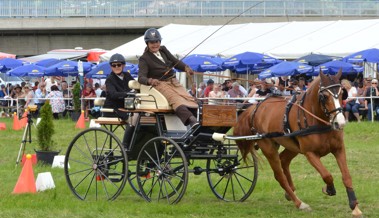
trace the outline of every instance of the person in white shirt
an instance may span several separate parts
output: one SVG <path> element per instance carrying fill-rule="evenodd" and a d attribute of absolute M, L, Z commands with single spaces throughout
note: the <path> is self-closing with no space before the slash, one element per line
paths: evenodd
<path fill-rule="evenodd" d="M 96 97 L 99 98 L 100 97 L 103 90 L 101 88 L 99 83 L 95 83 L 95 89 Z"/>
<path fill-rule="evenodd" d="M 48 93 L 51 91 L 51 86 L 56 85 L 58 87 L 59 87 L 58 83 L 55 79 L 55 76 L 52 76 L 50 77 L 45 80 L 46 90 Z"/>
<path fill-rule="evenodd" d="M 213 89 L 209 94 L 209 99 L 210 97 L 209 104 L 219 104 L 223 101 L 222 100 L 210 99 L 213 98 L 223 98 L 225 94 L 224 93 L 221 89 L 221 84 L 217 83 L 215 85 L 214 83 Z"/>
<path fill-rule="evenodd" d="M 346 99 L 345 112 L 345 120 L 348 121 L 349 121 L 349 114 L 351 111 L 356 118 L 358 122 L 360 122 L 359 107 L 359 100 L 355 97 L 357 97 L 357 91 L 356 87 L 352 86 L 349 80 L 343 79 L 341 82 L 342 88 L 344 88 L 348 93 L 348 98 Z"/>

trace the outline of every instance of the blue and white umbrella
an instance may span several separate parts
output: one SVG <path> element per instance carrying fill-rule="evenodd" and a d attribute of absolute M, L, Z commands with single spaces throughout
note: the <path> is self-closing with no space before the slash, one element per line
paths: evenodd
<path fill-rule="evenodd" d="M 281 61 L 279 61 L 279 60 L 270 56 L 259 53 L 251 52 L 243 52 L 245 53 L 238 54 L 230 58 L 225 60 L 221 66 L 225 69 L 237 70 L 236 71 L 241 73 L 251 71 L 258 67 L 265 66 L 269 67 Z"/>
<path fill-rule="evenodd" d="M 89 72 L 84 76 L 87 78 L 91 78 L 104 79 L 108 77 L 108 76 L 112 71 L 109 62 L 102 62 L 96 66 Z M 132 76 L 136 74 L 138 70 L 138 66 L 137 65 L 126 62 L 123 71 L 125 72 L 129 72 Z"/>
<path fill-rule="evenodd" d="M 46 68 L 32 64 L 28 65 L 26 65 L 15 68 L 14 69 L 7 72 L 6 74 L 9 76 L 26 77 L 26 76 L 31 77 L 43 77 L 45 73 Z"/>
<path fill-rule="evenodd" d="M 298 63 L 300 62 L 290 62 L 284 61 L 271 67 L 263 71 L 259 74 L 259 77 L 264 76 L 270 75 L 270 74 L 274 77 L 287 76 L 291 76 L 299 74 L 308 73 L 313 72 L 313 67 L 309 65 Z"/>
<path fill-rule="evenodd" d="M 76 61 L 62 61 L 47 68 L 45 74 L 47 76 L 77 76 L 79 72 L 78 71 L 78 62 Z M 83 64 L 83 70 L 84 74 L 92 70 L 92 63 L 86 62 L 82 62 Z"/>
<path fill-rule="evenodd" d="M 343 58 L 344 61 L 352 63 L 369 62 L 375 63 L 379 63 L 379 49 L 375 48 L 370 48 L 372 49 L 368 49 L 357 52 L 347 56 Z"/>
<path fill-rule="evenodd" d="M 331 61 L 320 65 L 316 67 L 313 73 L 307 75 L 317 76 L 319 74 L 320 70 L 324 72 L 323 73 L 334 75 L 336 74 L 341 70 L 344 75 L 351 74 L 355 74 L 363 72 L 364 68 L 361 66 L 356 65 L 342 61 L 336 61 Z"/>
<path fill-rule="evenodd" d="M 6 72 L 17 67 L 22 66 L 25 62 L 21 61 L 23 60 L 9 58 L 5 58 L 0 60 L 0 71 L 2 72 Z"/>
<path fill-rule="evenodd" d="M 199 72 L 214 71 L 221 71 L 223 70 L 221 66 L 223 59 L 218 57 L 213 57 L 209 55 L 199 55 L 196 54 L 185 57 L 182 61 L 189 66 L 195 71 Z"/>

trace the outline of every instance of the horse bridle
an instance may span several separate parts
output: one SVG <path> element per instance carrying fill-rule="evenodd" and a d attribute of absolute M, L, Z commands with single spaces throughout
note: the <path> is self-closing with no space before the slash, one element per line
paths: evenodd
<path fill-rule="evenodd" d="M 329 119 L 330 123 L 334 123 L 333 122 L 338 114 L 343 112 L 343 108 L 341 106 L 330 111 L 327 108 L 325 104 L 326 104 L 326 98 L 323 93 L 325 91 L 329 92 L 333 97 L 336 100 L 338 100 L 339 96 L 340 95 L 342 91 L 341 84 L 332 84 L 334 85 L 325 86 L 327 87 L 320 86 L 319 91 L 319 101 L 320 101 L 325 114 Z M 330 89 L 334 88 L 335 87 L 339 87 L 339 89 L 337 93 L 333 93 Z M 334 115 L 331 119 L 331 115 L 334 113 Z M 337 112 L 336 114 L 335 112 Z"/>

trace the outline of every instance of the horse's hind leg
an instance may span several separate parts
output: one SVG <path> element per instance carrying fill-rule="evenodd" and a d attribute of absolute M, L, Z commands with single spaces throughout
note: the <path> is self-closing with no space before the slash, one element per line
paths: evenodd
<path fill-rule="evenodd" d="M 268 140 L 260 140 L 259 142 L 259 146 L 267 159 L 274 173 L 274 178 L 278 181 L 280 185 L 285 191 L 294 203 L 297 208 L 304 210 L 310 210 L 310 207 L 297 198 L 297 197 L 290 186 L 284 173 L 281 164 L 281 162 L 278 151 L 276 148 L 274 143 Z"/>
<path fill-rule="evenodd" d="M 330 196 L 336 195 L 336 192 L 333 181 L 333 178 L 329 171 L 325 168 L 321 161 L 319 156 L 312 152 L 306 152 L 305 155 L 310 164 L 318 171 L 321 176 L 323 180 L 326 184 L 326 188 L 325 189 L 324 187 L 322 191 L 326 194 Z"/>
<path fill-rule="evenodd" d="M 293 183 L 289 167 L 292 160 L 296 157 L 298 153 L 292 151 L 287 149 L 284 149 L 280 154 L 281 165 L 284 173 L 287 179 L 288 183 L 292 190 L 293 191 L 295 191 L 295 187 Z M 285 193 L 285 196 L 287 200 L 291 200 L 287 193 Z"/>

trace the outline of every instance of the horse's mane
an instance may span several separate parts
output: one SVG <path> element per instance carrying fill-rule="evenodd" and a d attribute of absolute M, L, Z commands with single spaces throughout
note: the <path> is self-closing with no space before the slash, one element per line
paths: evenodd
<path fill-rule="evenodd" d="M 307 93 L 313 93 L 313 91 L 317 91 L 318 92 L 320 86 L 320 82 L 321 80 L 320 76 L 317 76 L 310 84 L 307 89 Z"/>

